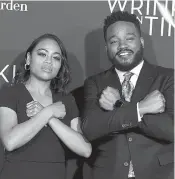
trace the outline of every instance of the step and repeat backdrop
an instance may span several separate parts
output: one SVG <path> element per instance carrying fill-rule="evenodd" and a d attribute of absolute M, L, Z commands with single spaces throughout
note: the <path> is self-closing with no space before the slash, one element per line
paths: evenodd
<path fill-rule="evenodd" d="M 107 15 L 116 10 L 125 10 L 130 12 L 136 14 L 141 24 L 141 28 L 145 42 L 144 55 L 145 57 L 150 63 L 155 64 L 169 68 L 174 68 L 174 30 L 173 23 L 175 11 L 175 2 L 167 0 L 163 1 L 159 1 L 166 10 L 164 14 L 161 14 L 159 9 L 161 5 L 155 0 L 140 0 L 90 1 L 10 1 L 0 1 L 0 87 L 11 82 L 20 63 L 24 58 L 25 51 L 34 39 L 45 33 L 52 33 L 58 36 L 63 42 L 67 50 L 69 62 L 72 73 L 72 81 L 69 87 L 69 90 L 73 90 L 82 86 L 86 78 L 109 68 L 111 65 L 108 61 L 105 49 L 105 43 L 103 37 L 103 22 Z M 0 162 L 2 162 L 1 157 L 0 155 Z M 4 150 L 1 146 L 0 150 Z"/>
<path fill-rule="evenodd" d="M 69 63 L 72 70 L 72 82 L 70 85 L 70 90 L 71 90 L 83 85 L 84 79 L 91 75 L 95 74 L 107 68 L 111 65 L 108 61 L 106 54 L 102 28 L 105 17 L 115 10 L 125 10 L 136 14 L 141 23 L 141 27 L 145 41 L 145 58 L 151 63 L 160 65 L 166 67 L 173 68 L 174 60 L 174 27 L 161 15 L 157 1 L 147 0 L 117 0 L 113 1 L 109 0 L 103 1 L 14 1 L 10 1 L 0 1 L 0 89 L 3 84 L 11 82 L 11 81 L 20 62 L 24 57 L 25 51 L 34 39 L 44 33 L 52 33 L 57 35 L 63 42 L 68 52 Z M 166 1 L 159 1 L 168 11 L 172 18 L 174 18 L 175 9 L 174 5 L 175 5 L 174 1 L 164 0 Z"/>

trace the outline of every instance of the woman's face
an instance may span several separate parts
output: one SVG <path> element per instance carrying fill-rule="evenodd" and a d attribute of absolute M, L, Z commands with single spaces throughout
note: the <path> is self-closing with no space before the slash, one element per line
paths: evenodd
<path fill-rule="evenodd" d="M 62 55 L 61 50 L 57 42 L 51 39 L 43 39 L 43 40 L 39 42 L 33 50 L 31 54 L 27 54 L 26 64 L 30 65 L 30 76 L 32 76 L 40 80 L 49 81 L 56 77 L 61 67 L 62 59 Z"/>

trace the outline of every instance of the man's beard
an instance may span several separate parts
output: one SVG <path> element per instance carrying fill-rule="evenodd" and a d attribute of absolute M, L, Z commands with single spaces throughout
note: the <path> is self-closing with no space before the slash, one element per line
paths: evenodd
<path fill-rule="evenodd" d="M 143 47 L 141 44 L 140 48 L 136 53 L 133 58 L 133 61 L 130 63 L 128 63 L 126 62 L 125 65 L 123 61 L 123 63 L 118 61 L 120 60 L 118 59 L 116 59 L 117 54 L 113 57 L 115 58 L 110 58 L 109 59 L 116 68 L 117 69 L 121 71 L 129 71 L 135 67 L 142 61 L 143 57 Z M 126 61 L 127 61 L 127 59 L 125 59 Z M 109 55 L 107 56 L 109 57 Z"/>

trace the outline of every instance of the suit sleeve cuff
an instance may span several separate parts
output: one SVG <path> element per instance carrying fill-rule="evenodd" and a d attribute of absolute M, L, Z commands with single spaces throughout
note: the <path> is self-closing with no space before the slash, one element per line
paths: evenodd
<path fill-rule="evenodd" d="M 137 110 L 138 122 L 141 122 L 142 121 L 142 117 L 144 116 L 141 116 L 139 111 L 138 102 L 137 104 Z"/>

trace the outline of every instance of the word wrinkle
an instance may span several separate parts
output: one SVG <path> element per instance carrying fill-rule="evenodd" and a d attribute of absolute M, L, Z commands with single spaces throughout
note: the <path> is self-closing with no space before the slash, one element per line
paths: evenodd
<path fill-rule="evenodd" d="M 149 28 L 148 26 L 149 35 L 153 35 L 154 29 L 154 27 L 153 29 L 155 23 L 159 23 L 160 25 L 160 35 L 162 36 L 166 35 L 171 36 L 172 30 L 172 26 L 170 23 L 166 22 L 164 17 L 159 15 L 158 17 L 157 14 L 161 14 L 157 11 L 159 11 L 158 6 L 158 2 L 155 0 L 154 1 L 150 0 L 137 0 L 139 1 L 131 0 L 108 0 L 108 2 L 110 10 L 111 13 L 116 10 L 119 10 L 124 11 L 127 7 L 127 11 L 128 11 L 128 7 L 127 6 L 131 7 L 131 14 L 138 14 L 137 17 L 141 24 L 145 23 L 147 20 L 149 23 Z M 166 0 L 165 1 L 161 1 L 161 3 L 164 6 L 166 10 L 170 11 L 170 15 L 174 18 L 175 12 L 175 0 L 172 1 Z M 167 32 L 165 35 L 165 27 Z M 171 7 L 171 9 L 168 9 L 168 7 Z"/>

